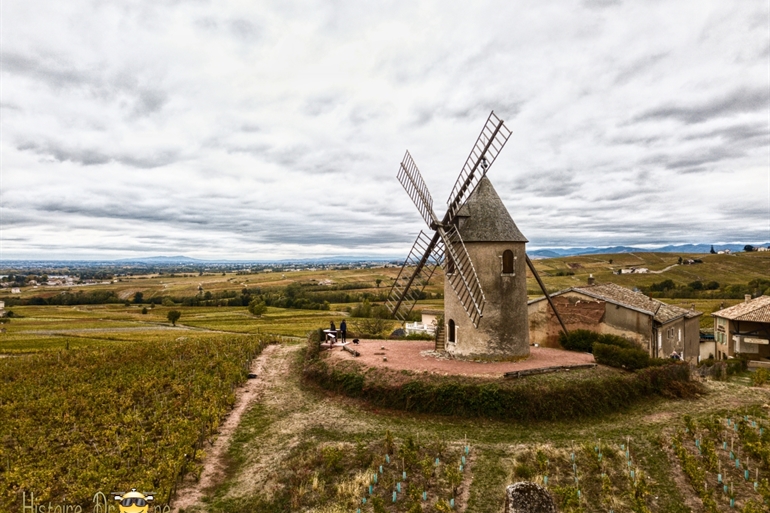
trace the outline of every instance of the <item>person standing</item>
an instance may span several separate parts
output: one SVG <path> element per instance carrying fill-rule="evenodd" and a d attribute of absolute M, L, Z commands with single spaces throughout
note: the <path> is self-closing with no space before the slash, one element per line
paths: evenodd
<path fill-rule="evenodd" d="M 341 342 L 344 343 L 346 342 L 346 321 L 343 319 L 340 325 L 340 334 Z"/>

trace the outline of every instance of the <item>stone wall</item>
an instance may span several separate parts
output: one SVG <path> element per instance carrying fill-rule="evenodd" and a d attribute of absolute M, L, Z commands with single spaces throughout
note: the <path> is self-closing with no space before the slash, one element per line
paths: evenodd
<path fill-rule="evenodd" d="M 465 244 L 475 267 L 486 300 L 486 304 L 478 328 L 474 327 L 470 319 L 459 301 L 449 282 L 445 279 L 445 324 L 454 319 L 456 327 L 456 344 L 447 344 L 447 350 L 460 358 L 492 360 L 514 360 L 529 355 L 529 334 L 527 308 L 525 243 L 499 243 L 480 242 Z M 505 250 L 512 250 L 515 257 L 513 275 L 502 274 L 502 255 Z"/>

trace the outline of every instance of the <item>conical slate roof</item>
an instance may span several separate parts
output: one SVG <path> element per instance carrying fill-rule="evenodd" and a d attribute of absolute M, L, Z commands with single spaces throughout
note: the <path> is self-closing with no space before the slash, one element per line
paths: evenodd
<path fill-rule="evenodd" d="M 528 242 L 516 225 L 507 210 L 488 178 L 485 176 L 479 183 L 477 188 L 458 212 L 459 222 L 459 231 L 462 238 L 465 242 Z"/>

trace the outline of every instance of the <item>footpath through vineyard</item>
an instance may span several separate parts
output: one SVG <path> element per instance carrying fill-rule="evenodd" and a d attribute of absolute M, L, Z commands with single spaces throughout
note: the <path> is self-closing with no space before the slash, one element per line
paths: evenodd
<path fill-rule="evenodd" d="M 269 495 L 283 485 L 278 482 L 277 469 L 284 467 L 292 452 L 301 444 L 325 438 L 328 431 L 332 436 L 345 438 L 347 432 L 352 440 L 357 433 L 385 430 L 391 419 L 380 415 L 361 415 L 360 409 L 339 398 L 322 396 L 303 389 L 300 383 L 298 353 L 302 346 L 281 344 L 268 347 L 257 360 L 258 367 L 256 385 L 258 392 L 253 394 L 234 436 L 220 436 L 217 442 L 228 451 L 206 456 L 204 473 L 219 476 L 227 474 L 226 484 L 213 491 L 213 496 L 226 502 L 259 493 Z M 211 485 L 219 483 L 217 478 L 204 483 L 202 478 L 200 483 L 192 483 L 184 490 L 180 490 L 173 504 L 174 511 L 209 511 L 208 501 L 201 502 L 211 490 Z"/>
<path fill-rule="evenodd" d="M 254 403 L 260 399 L 264 390 L 268 383 L 264 376 L 266 367 L 265 363 L 280 346 L 276 345 L 270 345 L 252 362 L 251 373 L 256 374 L 257 378 L 247 381 L 245 385 L 236 392 L 236 404 L 233 410 L 222 424 L 218 436 L 206 454 L 199 480 L 195 482 L 190 475 L 176 495 L 177 499 L 173 502 L 174 512 L 197 504 L 205 491 L 220 483 L 224 479 L 227 466 L 226 457 L 226 452 L 230 444 L 233 434 L 240 423 L 243 415 Z"/>

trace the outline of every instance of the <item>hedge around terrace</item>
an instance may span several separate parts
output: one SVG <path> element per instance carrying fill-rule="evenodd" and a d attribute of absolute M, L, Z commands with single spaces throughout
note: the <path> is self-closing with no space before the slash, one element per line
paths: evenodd
<path fill-rule="evenodd" d="M 678 363 L 629 372 L 602 367 L 579 371 L 533 376 L 512 380 L 459 377 L 370 368 L 353 361 L 338 360 L 330 361 L 311 347 L 307 352 L 303 372 L 304 379 L 326 390 L 363 400 L 377 407 L 437 415 L 491 418 L 522 421 L 553 420 L 598 416 L 624 410 L 643 399 L 656 396 L 672 398 L 687 398 L 703 392 L 701 384 L 690 380 L 690 370 L 688 364 Z"/>

